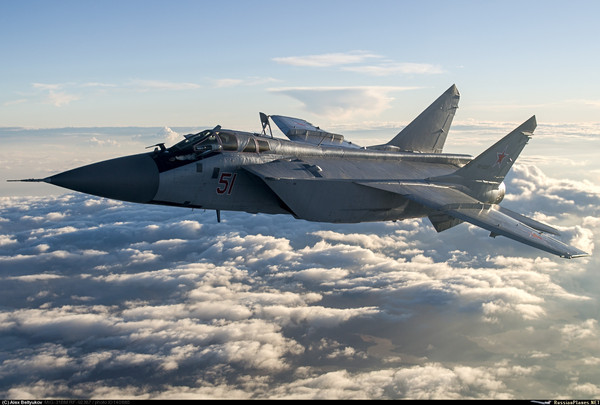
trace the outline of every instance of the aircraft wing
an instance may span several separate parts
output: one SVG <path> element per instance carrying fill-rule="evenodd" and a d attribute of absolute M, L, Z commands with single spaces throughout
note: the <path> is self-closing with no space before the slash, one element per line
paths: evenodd
<path fill-rule="evenodd" d="M 546 234 L 559 232 L 553 228 L 494 204 L 485 204 L 456 189 L 447 186 L 418 182 L 361 182 L 362 185 L 398 194 L 447 216 L 470 223 L 490 231 L 493 237 L 501 235 L 565 258 L 587 256 L 587 253 L 566 244 Z"/>
<path fill-rule="evenodd" d="M 298 217 L 305 218 L 313 216 L 312 220 L 326 220 L 327 207 L 322 205 L 315 208 L 312 197 L 317 189 L 321 193 L 325 190 L 332 195 L 330 203 L 334 204 L 336 188 L 340 183 L 352 183 L 358 186 L 390 193 L 395 196 L 410 200 L 430 210 L 429 218 L 439 232 L 465 221 L 490 231 L 493 237 L 501 235 L 565 258 L 587 256 L 587 253 L 566 244 L 550 236 L 560 234 L 556 229 L 495 204 L 486 204 L 450 186 L 419 181 L 397 181 L 391 177 L 398 176 L 396 172 L 384 162 L 362 162 L 359 166 L 337 159 L 306 159 L 283 159 L 264 164 L 244 166 L 245 170 L 261 178 Z M 362 192 L 357 188 L 356 193 L 357 198 L 363 198 L 362 205 L 371 207 L 365 209 L 363 221 L 368 221 L 369 214 L 368 209 L 375 209 L 377 199 L 381 199 L 381 195 Z M 406 175 L 415 178 L 419 172 L 411 172 L 408 165 Z M 391 204 L 398 204 L 400 200 L 389 200 Z M 370 177 L 380 180 L 369 181 Z"/>

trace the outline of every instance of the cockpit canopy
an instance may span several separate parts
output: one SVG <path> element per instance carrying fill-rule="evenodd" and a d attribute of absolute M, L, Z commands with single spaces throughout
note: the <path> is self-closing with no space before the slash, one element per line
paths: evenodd
<path fill-rule="evenodd" d="M 221 130 L 220 125 L 213 129 L 209 129 L 193 134 L 184 135 L 184 140 L 163 151 L 159 154 L 157 149 L 157 158 L 168 166 L 177 166 L 208 157 L 223 151 L 236 152 L 265 152 L 271 149 L 269 143 L 266 139 L 258 139 L 258 137 L 250 134 L 233 131 Z"/>

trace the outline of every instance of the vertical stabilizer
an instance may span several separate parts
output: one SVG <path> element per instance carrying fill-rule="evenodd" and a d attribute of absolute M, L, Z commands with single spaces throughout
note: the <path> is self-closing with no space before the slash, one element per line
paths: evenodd
<path fill-rule="evenodd" d="M 386 145 L 400 148 L 401 150 L 428 153 L 441 153 L 449 130 L 459 102 L 460 95 L 456 86 L 454 84 L 445 92 L 388 143 Z"/>
<path fill-rule="evenodd" d="M 535 116 L 533 116 L 478 156 L 466 165 L 455 172 L 452 176 L 459 176 L 467 180 L 479 181 L 493 183 L 501 183 L 532 135 L 537 125 Z"/>

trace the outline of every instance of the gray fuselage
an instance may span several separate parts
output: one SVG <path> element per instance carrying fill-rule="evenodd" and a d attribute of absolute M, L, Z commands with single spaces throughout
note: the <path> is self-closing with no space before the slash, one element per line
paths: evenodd
<path fill-rule="evenodd" d="M 148 155 L 154 159 L 160 171 L 156 193 L 149 203 L 220 210 L 243 211 L 251 213 L 288 214 L 311 221 L 351 223 L 369 221 L 394 220 L 426 216 L 430 211 L 400 196 L 362 186 L 355 182 L 394 180 L 422 180 L 451 173 L 472 159 L 466 155 L 389 152 L 365 149 L 349 149 L 303 144 L 241 132 L 223 130 L 218 133 L 216 146 L 194 154 L 175 148 L 156 150 Z M 278 170 L 278 162 L 285 163 L 285 170 Z M 295 168 L 290 176 L 290 164 Z"/>

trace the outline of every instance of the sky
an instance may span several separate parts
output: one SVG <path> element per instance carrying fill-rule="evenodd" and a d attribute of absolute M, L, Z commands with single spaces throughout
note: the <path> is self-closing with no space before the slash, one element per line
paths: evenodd
<path fill-rule="evenodd" d="M 0 32 L 1 75 L 0 114 L 1 125 L 34 128 L 77 126 L 176 126 L 217 125 L 253 129 L 258 127 L 258 110 L 271 114 L 300 114 L 323 125 L 359 124 L 370 121 L 407 122 L 446 88 L 455 83 L 464 95 L 460 119 L 520 121 L 535 113 L 543 123 L 594 121 L 600 104 L 596 67 L 599 59 L 596 20 L 600 6 L 594 1 L 526 1 L 487 2 L 469 1 L 310 1 L 299 3 L 272 1 L 129 1 L 125 2 L 35 1 L 1 1 Z"/>
<path fill-rule="evenodd" d="M 600 117 L 599 46 L 597 28 L 598 2 L 356 1 L 199 1 L 56 2 L 0 0 L 0 181 L 0 398 L 38 398 L 435 398 L 599 398 L 599 274 L 595 248 L 600 242 Z M 6 183 L 5 179 L 42 177 L 97 161 L 140 152 L 157 142 L 176 143 L 184 134 L 220 125 L 233 129 L 260 131 L 259 112 L 300 117 L 364 146 L 387 142 L 453 83 L 462 97 L 444 151 L 476 155 L 534 114 L 539 126 L 506 180 L 507 192 L 503 206 L 558 227 L 564 241 L 593 254 L 589 257 L 567 261 L 465 224 L 437 234 L 426 220 L 343 225 L 305 222 L 286 216 L 223 212 L 220 225 L 213 212 L 124 203 L 83 195 L 40 183 Z"/>

